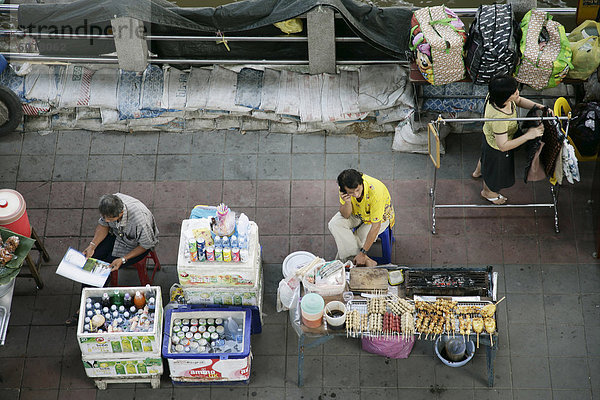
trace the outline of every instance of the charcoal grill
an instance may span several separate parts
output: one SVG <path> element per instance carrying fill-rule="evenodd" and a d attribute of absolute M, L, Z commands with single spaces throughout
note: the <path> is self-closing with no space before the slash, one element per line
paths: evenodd
<path fill-rule="evenodd" d="M 405 271 L 405 291 L 407 298 L 416 295 L 457 296 L 473 296 L 492 297 L 492 288 L 491 281 L 492 267 L 485 268 L 462 268 L 410 269 Z"/>

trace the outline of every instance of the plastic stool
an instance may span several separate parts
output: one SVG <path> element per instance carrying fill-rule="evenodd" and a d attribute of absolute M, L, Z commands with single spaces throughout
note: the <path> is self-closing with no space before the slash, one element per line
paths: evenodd
<path fill-rule="evenodd" d="M 147 284 L 152 284 L 155 276 L 156 271 L 161 269 L 161 266 L 155 250 L 151 250 L 144 258 L 133 265 L 137 270 L 138 276 L 139 277 L 141 286 L 145 286 Z M 115 287 L 118 286 L 118 270 L 111 272 L 111 286 Z M 154 267 L 152 276 L 149 280 L 147 273 L 147 268 L 148 260 L 152 260 L 154 263 Z"/>
<path fill-rule="evenodd" d="M 377 237 L 381 239 L 382 257 L 370 257 L 376 261 L 378 265 L 389 264 L 391 263 L 392 245 L 395 241 L 392 230 L 390 226 Z"/>

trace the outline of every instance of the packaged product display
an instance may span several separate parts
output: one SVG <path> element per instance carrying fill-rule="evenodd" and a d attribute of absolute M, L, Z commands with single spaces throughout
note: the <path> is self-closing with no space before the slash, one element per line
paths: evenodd
<path fill-rule="evenodd" d="M 236 231 L 240 235 L 223 236 L 213 235 L 208 242 L 205 237 L 200 238 L 200 244 L 197 237 L 189 237 L 197 233 L 210 231 L 210 223 L 207 218 L 183 220 L 181 229 L 180 242 L 177 266 L 180 284 L 184 286 L 223 287 L 244 287 L 251 288 L 256 286 L 259 278 L 258 270 L 260 269 L 260 246 L 258 240 L 258 226 L 253 222 L 248 221 L 245 228 L 240 228 L 239 219 Z"/>
<path fill-rule="evenodd" d="M 250 363 L 251 357 L 250 346 L 251 310 L 233 307 L 211 308 L 201 308 L 201 306 L 189 306 L 181 308 L 168 309 L 165 314 L 164 340 L 161 354 L 168 360 L 171 377 L 174 382 L 179 383 L 230 381 L 247 381 L 250 376 Z"/>
<path fill-rule="evenodd" d="M 82 292 L 78 330 L 78 341 L 83 355 L 112 353 L 124 356 L 134 354 L 152 354 L 160 350 L 162 321 L 162 302 L 160 286 L 149 286 L 143 287 L 101 288 L 84 288 Z"/>

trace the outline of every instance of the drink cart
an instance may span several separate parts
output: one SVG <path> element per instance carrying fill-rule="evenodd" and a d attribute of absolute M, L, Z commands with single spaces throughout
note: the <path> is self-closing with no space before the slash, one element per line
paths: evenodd
<path fill-rule="evenodd" d="M 161 354 L 163 308 L 160 286 L 144 287 L 84 288 L 82 292 L 77 331 L 77 338 L 82 354 L 82 360 L 87 376 L 93 379 L 98 389 L 106 389 L 108 383 L 150 383 L 153 388 L 158 388 L 163 370 Z M 141 307 L 129 306 L 122 299 L 127 293 L 132 300 L 137 292 L 143 293 L 146 299 L 154 298 L 154 304 L 149 303 Z M 95 327 L 93 317 L 99 314 L 105 319 L 101 327 Z M 110 304 L 105 300 L 105 294 L 109 294 Z"/>
<path fill-rule="evenodd" d="M 208 220 L 204 218 L 193 218 L 182 221 L 177 267 L 179 281 L 187 303 L 192 304 L 227 306 L 241 306 L 252 310 L 252 333 L 260 333 L 262 324 L 263 280 L 258 229 L 256 223 L 250 221 L 248 225 L 247 258 L 238 261 L 210 260 L 206 257 L 193 257 L 190 252 L 190 236 L 207 231 L 209 224 Z M 212 245 L 211 238 L 208 243 Z"/>

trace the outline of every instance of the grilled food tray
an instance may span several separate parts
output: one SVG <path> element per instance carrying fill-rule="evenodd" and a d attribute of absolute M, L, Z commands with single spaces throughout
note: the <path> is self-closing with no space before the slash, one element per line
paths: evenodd
<path fill-rule="evenodd" d="M 354 299 L 347 302 L 347 311 L 357 310 L 362 315 L 368 315 L 368 300 Z M 458 301 L 457 306 L 473 306 L 481 308 L 484 306 L 493 303 L 490 301 Z M 459 323 L 459 319 L 456 314 L 453 323 L 453 331 L 449 331 L 446 329 L 441 333 L 447 335 L 460 336 Z M 372 336 L 368 329 L 360 329 L 349 335 L 353 337 Z M 468 314 L 472 317 L 481 317 L 480 313 Z M 414 314 L 415 324 L 419 314 L 418 309 Z M 415 331 L 415 334 L 423 335 L 420 331 Z M 414 304 L 414 300 L 408 300 L 410 304 Z M 484 330 L 481 334 L 484 335 L 488 333 Z M 388 311 L 392 312 L 388 305 L 387 310 Z M 475 333 L 471 328 L 471 334 Z M 495 332 L 497 334 L 497 326 Z M 438 336 L 436 335 L 430 334 L 433 336 Z M 493 318 L 496 320 L 495 315 Z"/>

